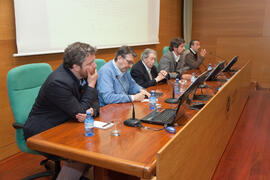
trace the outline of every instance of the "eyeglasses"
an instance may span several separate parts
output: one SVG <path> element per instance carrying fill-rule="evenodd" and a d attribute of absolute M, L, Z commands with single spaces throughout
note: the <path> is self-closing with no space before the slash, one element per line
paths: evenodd
<path fill-rule="evenodd" d="M 129 60 L 125 58 L 122 59 L 125 59 L 127 61 L 129 65 L 134 65 L 134 61 L 133 60 Z"/>

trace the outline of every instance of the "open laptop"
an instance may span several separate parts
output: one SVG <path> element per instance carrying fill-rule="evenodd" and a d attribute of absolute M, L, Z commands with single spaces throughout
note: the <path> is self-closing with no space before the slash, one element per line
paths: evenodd
<path fill-rule="evenodd" d="M 160 111 L 158 111 L 156 110 L 150 113 L 146 116 L 141 119 L 141 121 L 147 123 L 163 125 L 167 124 L 168 125 L 172 125 L 174 122 L 176 117 L 180 112 L 180 108 L 183 103 L 188 99 L 190 94 L 195 90 L 197 89 L 201 82 L 203 82 L 207 76 L 209 72 L 210 71 L 207 71 L 203 73 L 191 84 L 189 86 L 178 99 L 178 105 L 176 109 L 163 109 Z"/>

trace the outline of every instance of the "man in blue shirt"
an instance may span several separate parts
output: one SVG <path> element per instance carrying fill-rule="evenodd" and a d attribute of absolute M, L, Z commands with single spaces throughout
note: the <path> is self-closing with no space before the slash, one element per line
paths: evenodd
<path fill-rule="evenodd" d="M 123 103 L 130 102 L 130 98 L 133 101 L 142 101 L 146 96 L 150 96 L 150 94 L 135 82 L 128 71 L 134 63 L 134 58 L 138 55 L 128 46 L 122 46 L 117 50 L 115 58 L 107 63 L 99 70 L 98 75 L 97 90 L 98 88 L 98 95 L 100 102 L 100 106 L 104 106 L 108 104 Z"/>

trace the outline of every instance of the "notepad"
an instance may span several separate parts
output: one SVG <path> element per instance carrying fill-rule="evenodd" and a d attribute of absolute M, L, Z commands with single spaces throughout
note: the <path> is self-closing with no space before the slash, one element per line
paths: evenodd
<path fill-rule="evenodd" d="M 103 129 L 107 129 L 114 125 L 114 123 L 112 122 L 108 122 L 94 121 L 94 127 L 96 128 Z"/>

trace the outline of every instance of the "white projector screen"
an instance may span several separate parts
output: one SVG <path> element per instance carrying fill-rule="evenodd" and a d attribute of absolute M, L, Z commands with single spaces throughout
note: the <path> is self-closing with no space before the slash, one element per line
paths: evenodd
<path fill-rule="evenodd" d="M 67 45 L 77 41 L 89 43 L 99 49 L 117 47 L 124 45 L 128 45 L 132 46 L 139 45 L 155 44 L 159 43 L 158 35 L 159 31 L 159 18 L 160 0 L 14 0 L 16 31 L 17 53 L 13 56 L 22 56 L 63 52 Z"/>

